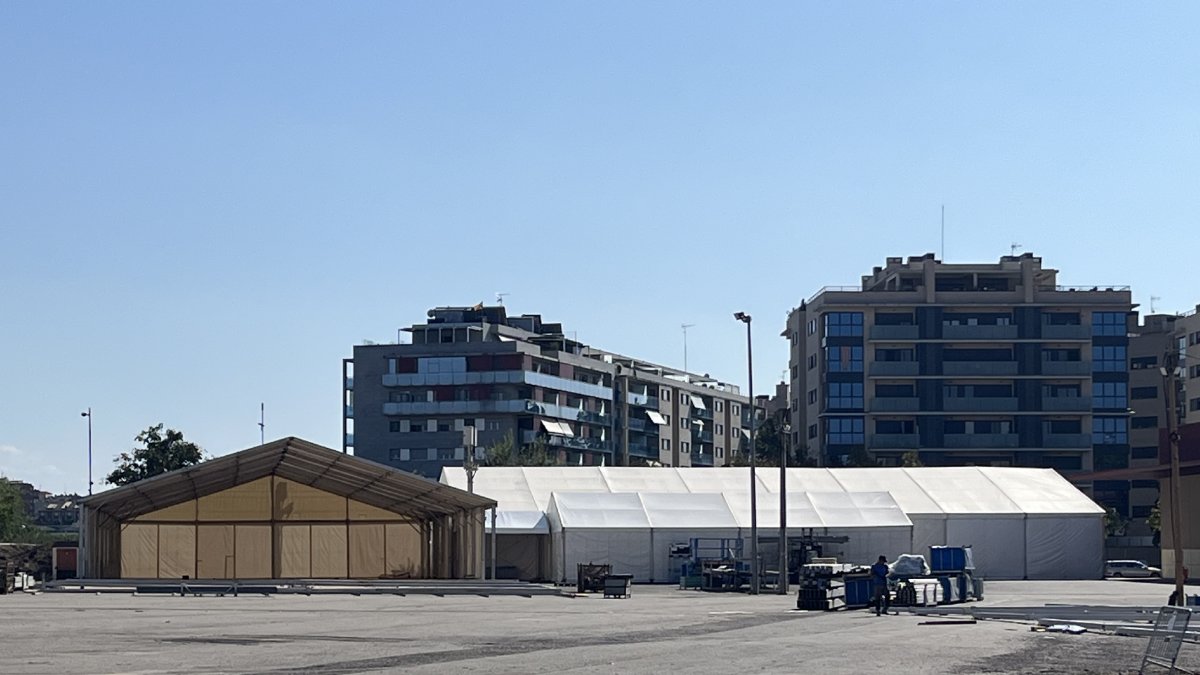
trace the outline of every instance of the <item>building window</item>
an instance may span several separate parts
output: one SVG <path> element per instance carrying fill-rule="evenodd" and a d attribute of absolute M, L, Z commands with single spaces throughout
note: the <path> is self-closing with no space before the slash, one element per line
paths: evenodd
<path fill-rule="evenodd" d="M 1126 354 L 1126 347 L 1122 345 L 1114 346 L 1093 346 L 1092 350 L 1093 368 L 1093 372 L 1121 372 L 1125 371 L 1127 367 Z"/>
<path fill-rule="evenodd" d="M 864 443 L 864 420 L 860 417 L 848 417 L 844 418 L 832 417 L 827 420 L 827 430 L 826 443 L 830 445 L 851 445 Z"/>
<path fill-rule="evenodd" d="M 437 452 L 438 454 L 438 459 L 444 461 L 457 459 L 456 455 L 457 453 L 456 449 L 452 448 L 439 448 Z"/>
<path fill-rule="evenodd" d="M 815 388 L 808 391 L 808 404 L 815 404 L 817 401 L 817 389 Z"/>
<path fill-rule="evenodd" d="M 389 461 L 408 461 L 408 453 L 407 449 L 393 448 L 389 450 Z"/>
<path fill-rule="evenodd" d="M 719 459 L 724 457 L 724 448 L 720 446 L 716 446 L 716 454 L 715 456 Z"/>
<path fill-rule="evenodd" d="M 740 413 L 740 406 L 736 404 L 734 404 L 731 408 L 731 414 L 735 417 L 737 417 Z"/>
<path fill-rule="evenodd" d="M 809 354 L 807 362 L 807 369 L 811 370 L 815 368 L 817 360 L 815 354 Z"/>
<path fill-rule="evenodd" d="M 863 346 L 832 346 L 826 348 L 827 372 L 863 372 Z"/>
<path fill-rule="evenodd" d="M 401 421 L 389 421 L 389 432 L 401 432 Z"/>
<path fill-rule="evenodd" d="M 715 401 L 716 412 L 721 413 L 724 409 L 724 404 L 722 400 L 719 399 Z"/>
<path fill-rule="evenodd" d="M 424 448 L 418 449 L 409 449 L 409 459 L 415 461 L 423 461 L 428 459 L 429 455 L 428 449 Z"/>
<path fill-rule="evenodd" d="M 792 365 L 790 369 L 791 377 L 792 380 L 798 379 L 798 365 Z"/>
<path fill-rule="evenodd" d="M 1143 399 L 1153 399 L 1157 398 L 1157 387 L 1153 386 L 1145 386 L 1143 387 L 1135 387 L 1130 390 L 1130 394 L 1131 398 L 1136 400 Z"/>
<path fill-rule="evenodd" d="M 1189 411 L 1193 412 L 1200 411 L 1200 398 L 1192 398 L 1189 403 Z"/>
<path fill-rule="evenodd" d="M 690 444 L 687 442 L 681 442 L 681 453 L 686 454 L 690 453 Z"/>
<path fill-rule="evenodd" d="M 815 424 L 808 426 L 808 438 L 811 439 L 816 438 L 818 434 L 818 426 Z"/>
<path fill-rule="evenodd" d="M 679 421 L 680 423 L 680 428 L 685 430 L 689 428 L 689 419 L 681 417 Z"/>
<path fill-rule="evenodd" d="M 1146 369 L 1156 367 L 1158 362 L 1157 356 L 1140 356 L 1131 358 L 1130 363 L 1131 369 Z"/>
<path fill-rule="evenodd" d="M 863 336 L 863 314 L 859 312 L 831 312 L 824 315 L 826 337 L 839 336 Z"/>
<path fill-rule="evenodd" d="M 799 404 L 797 398 L 791 398 L 791 406 L 790 410 L 797 413 Z"/>
<path fill-rule="evenodd" d="M 663 388 L 661 391 L 661 398 L 665 401 L 671 401 L 671 390 L 667 388 Z"/>
<path fill-rule="evenodd" d="M 1158 450 L 1157 446 L 1141 446 L 1132 448 L 1131 453 L 1131 457 L 1134 459 L 1158 459 Z"/>
<path fill-rule="evenodd" d="M 816 330 L 816 321 L 817 320 L 813 319 L 808 322 L 807 327 L 807 335 L 811 336 L 815 334 Z"/>
<path fill-rule="evenodd" d="M 831 409 L 863 409 L 863 385 L 860 381 L 855 383 L 845 382 L 828 382 L 827 391 L 826 408 Z"/>
<path fill-rule="evenodd" d="M 439 420 L 437 423 L 437 432 L 449 432 L 453 430 L 453 423 L 449 420 Z"/>
<path fill-rule="evenodd" d="M 1150 489 L 1159 490 L 1159 482 L 1156 480 L 1132 480 L 1130 486 L 1133 489 Z"/>
<path fill-rule="evenodd" d="M 1122 445 L 1128 443 L 1128 419 L 1121 417 L 1093 417 L 1092 445 Z"/>
<path fill-rule="evenodd" d="M 666 451 L 671 451 L 671 439 L 662 439 L 661 443 L 662 445 L 662 449 Z"/>
<path fill-rule="evenodd" d="M 499 420 L 487 420 L 485 423 L 485 431 L 500 431 L 501 427 L 501 424 Z"/>
<path fill-rule="evenodd" d="M 671 415 L 669 414 L 665 414 L 664 412 L 663 417 L 667 425 L 671 425 Z"/>
<path fill-rule="evenodd" d="M 1158 420 L 1157 416 L 1141 416 L 1139 417 L 1133 417 L 1130 422 L 1130 427 L 1133 429 L 1153 429 L 1158 427 Z"/>
<path fill-rule="evenodd" d="M 1131 508 L 1131 517 L 1138 518 L 1145 518 L 1150 516 L 1153 507 L 1150 505 L 1133 505 Z"/>
<path fill-rule="evenodd" d="M 724 426 L 721 424 L 716 424 L 715 427 L 715 433 L 719 435 L 724 433 Z"/>
<path fill-rule="evenodd" d="M 1123 382 L 1094 382 L 1092 387 L 1093 407 L 1099 409 L 1128 409 L 1128 404 L 1126 392 L 1128 386 Z"/>
<path fill-rule="evenodd" d="M 1123 312 L 1094 312 L 1092 315 L 1092 336 L 1125 336 L 1127 332 L 1126 321 L 1127 323 L 1127 314 Z"/>

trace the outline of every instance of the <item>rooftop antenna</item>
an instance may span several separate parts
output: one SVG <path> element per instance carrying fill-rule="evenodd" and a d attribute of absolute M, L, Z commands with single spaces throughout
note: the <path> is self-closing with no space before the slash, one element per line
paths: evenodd
<path fill-rule="evenodd" d="M 1150 298 L 1150 313 L 1153 314 L 1157 313 L 1156 310 L 1156 303 L 1162 299 L 1160 296 L 1153 296 L 1153 294 Z"/>
<path fill-rule="evenodd" d="M 690 328 L 695 326 L 695 324 L 689 324 L 685 323 L 680 325 L 683 335 L 683 353 L 684 357 L 683 362 L 683 369 L 686 374 L 688 372 L 687 361 L 688 361 L 687 342 L 687 330 Z"/>
<path fill-rule="evenodd" d="M 1010 255 L 1014 257 L 1017 255 L 1017 251 L 1022 249 L 1023 245 L 1019 243 L 1013 242 L 1010 247 L 1011 251 Z"/>
<path fill-rule="evenodd" d="M 257 424 L 260 428 L 260 445 L 265 444 L 265 403 L 260 403 L 260 422 Z"/>
<path fill-rule="evenodd" d="M 504 305 L 504 296 L 510 295 L 510 293 L 504 292 L 496 292 L 496 300 L 499 305 Z"/>

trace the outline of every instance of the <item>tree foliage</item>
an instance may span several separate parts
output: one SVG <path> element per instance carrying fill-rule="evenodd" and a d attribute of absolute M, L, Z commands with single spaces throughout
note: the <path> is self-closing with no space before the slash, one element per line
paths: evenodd
<path fill-rule="evenodd" d="M 489 466 L 552 466 L 557 464 L 557 458 L 555 454 L 547 450 L 545 442 L 539 437 L 531 443 L 519 446 L 515 441 L 513 433 L 511 431 L 498 441 L 485 449 L 485 463 Z"/>
<path fill-rule="evenodd" d="M 920 458 L 918 451 L 910 451 L 903 454 L 901 458 L 901 465 L 904 467 L 923 467 L 924 465 Z"/>
<path fill-rule="evenodd" d="M 117 467 L 107 476 L 107 482 L 114 485 L 125 485 L 153 476 L 200 463 L 204 458 L 202 448 L 195 444 L 184 439 L 182 432 L 171 429 L 164 430 L 164 425 L 160 423 L 138 434 L 135 440 L 142 445 L 122 454 L 113 460 Z"/>
<path fill-rule="evenodd" d="M 38 528 L 34 527 L 27 514 L 20 490 L 8 479 L 0 478 L 0 542 L 28 542 L 32 534 L 38 533 Z"/>

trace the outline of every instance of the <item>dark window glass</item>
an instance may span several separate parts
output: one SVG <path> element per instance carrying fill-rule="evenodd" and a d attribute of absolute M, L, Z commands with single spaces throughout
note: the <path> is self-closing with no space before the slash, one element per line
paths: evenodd
<path fill-rule="evenodd" d="M 864 421 L 862 417 L 833 417 L 828 419 L 827 426 L 826 443 L 830 445 L 847 445 L 862 444 L 864 440 Z"/>
<path fill-rule="evenodd" d="M 1132 448 L 1131 453 L 1131 457 L 1134 459 L 1157 459 L 1158 455 L 1158 448 L 1155 446 L 1142 446 Z"/>
<path fill-rule="evenodd" d="M 863 314 L 859 312 L 831 312 L 824 315 L 826 337 L 839 336 L 863 336 Z"/>
<path fill-rule="evenodd" d="M 1092 350 L 1093 372 L 1124 372 L 1127 368 L 1126 347 L 1121 345 L 1113 346 L 1093 346 Z"/>
<path fill-rule="evenodd" d="M 1092 334 L 1095 336 L 1123 336 L 1127 334 L 1126 321 L 1127 315 L 1123 312 L 1095 312 L 1092 316 Z"/>
<path fill-rule="evenodd" d="M 852 383 L 842 382 L 828 382 L 827 387 L 826 407 L 830 409 L 863 409 L 863 384 L 859 382 Z"/>
<path fill-rule="evenodd" d="M 1130 390 L 1130 395 L 1132 399 L 1150 399 L 1157 398 L 1158 387 L 1150 386 L 1145 386 L 1143 387 L 1135 387 Z"/>
<path fill-rule="evenodd" d="M 1126 382 L 1094 382 L 1092 391 L 1093 401 L 1093 407 L 1099 409 L 1126 409 L 1128 406 Z"/>
<path fill-rule="evenodd" d="M 1130 426 L 1134 429 L 1150 429 L 1158 427 L 1158 421 L 1157 416 L 1143 416 L 1131 418 Z"/>
<path fill-rule="evenodd" d="M 831 346 L 826 348 L 827 372 L 863 372 L 863 346 Z"/>
<path fill-rule="evenodd" d="M 1092 439 L 1093 445 L 1122 445 L 1128 443 L 1128 420 L 1123 417 L 1098 417 L 1093 417 Z"/>

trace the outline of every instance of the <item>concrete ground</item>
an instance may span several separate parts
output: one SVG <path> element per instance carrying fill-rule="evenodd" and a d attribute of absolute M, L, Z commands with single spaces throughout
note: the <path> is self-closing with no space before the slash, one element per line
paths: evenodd
<path fill-rule="evenodd" d="M 683 669 L 699 673 L 743 671 L 771 673 L 1136 673 L 1147 640 L 1096 634 L 1073 636 L 1031 632 L 1028 624 L 992 621 L 968 625 L 919 625 L 925 618 L 908 615 L 877 617 L 863 610 L 828 613 L 794 611 L 795 597 L 708 594 L 665 587 L 635 586 L 631 599 L 479 597 L 290 596 L 192 597 L 56 594 L 0 596 L 0 673 L 38 674 L 87 673 L 378 673 L 400 671 L 419 673 L 660 673 Z M 1168 584 L 1111 580 L 1062 582 L 990 582 L 982 606 L 1057 604 L 1159 605 L 1170 592 Z M 1200 669 L 1200 645 L 1184 644 L 1182 665 Z"/>

